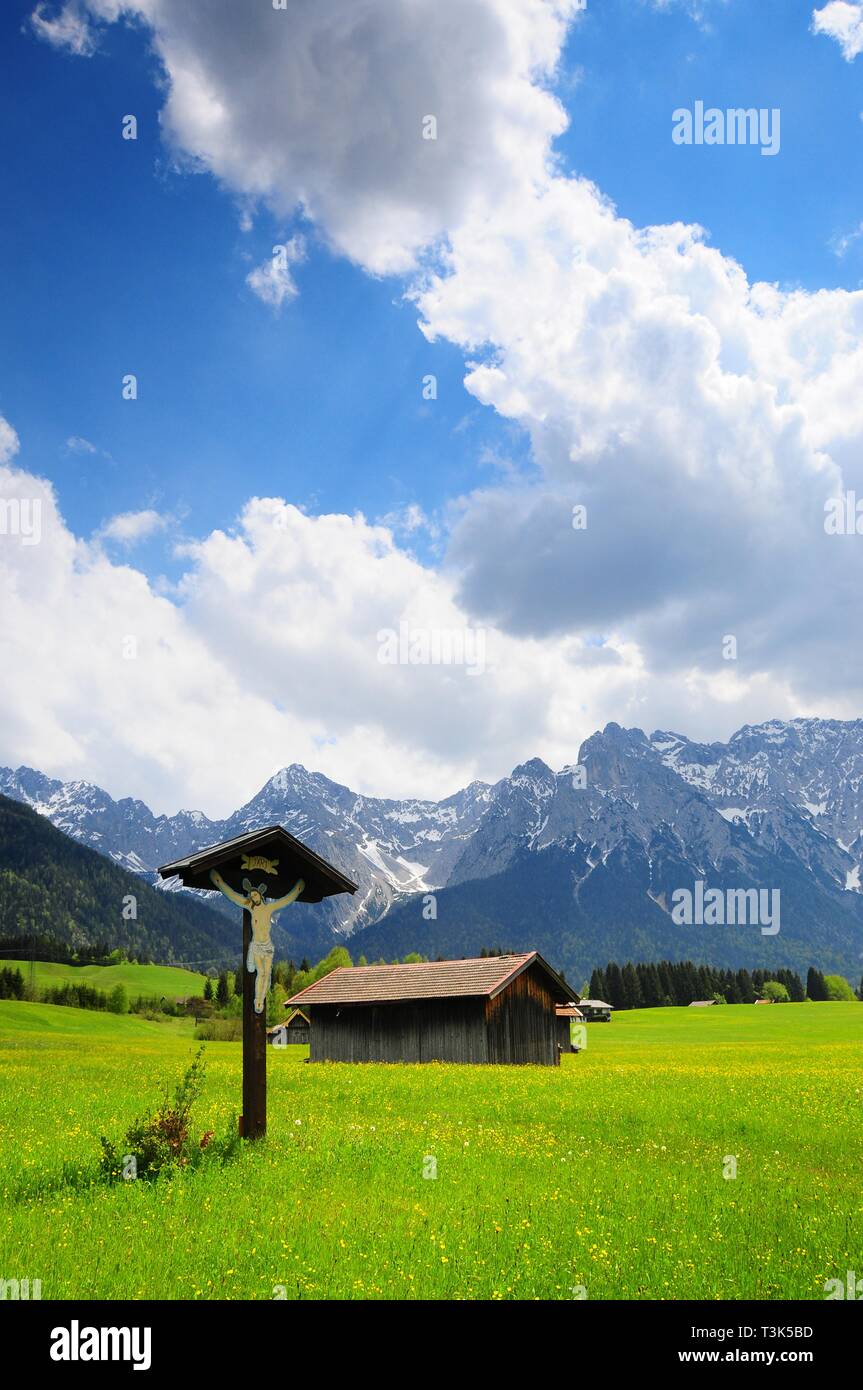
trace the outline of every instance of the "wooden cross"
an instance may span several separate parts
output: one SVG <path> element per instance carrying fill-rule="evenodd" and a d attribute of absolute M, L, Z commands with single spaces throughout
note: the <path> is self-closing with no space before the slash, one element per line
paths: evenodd
<path fill-rule="evenodd" d="M 241 1135 L 249 1139 L 266 1134 L 266 998 L 273 953 L 269 935 L 269 919 L 294 901 L 315 902 L 344 891 L 353 894 L 358 886 L 277 824 L 201 850 L 159 868 L 161 878 L 177 877 L 184 886 L 202 891 L 220 890 L 228 899 L 243 909 L 243 1065 Z"/>

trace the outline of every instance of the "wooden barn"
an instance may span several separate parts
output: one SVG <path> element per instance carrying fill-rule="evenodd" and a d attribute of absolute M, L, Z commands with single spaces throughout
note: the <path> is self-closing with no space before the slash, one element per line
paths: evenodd
<path fill-rule="evenodd" d="M 310 1061 L 514 1063 L 552 1066 L 559 1064 L 557 1004 L 569 1004 L 573 992 L 536 952 L 517 955 L 426 963 L 339 968 L 295 995 L 287 1004 L 301 1008 L 311 1019 Z"/>
<path fill-rule="evenodd" d="M 268 1042 L 274 1045 L 279 1046 L 306 1044 L 310 1043 L 310 1020 L 299 1008 L 293 1008 L 283 1022 L 267 1029 Z"/>
<path fill-rule="evenodd" d="M 561 1051 L 567 1053 L 576 1052 L 580 1050 L 572 1041 L 572 1024 L 583 1022 L 584 1016 L 578 1007 L 571 1003 L 567 1005 L 557 1005 L 555 1011 L 558 1030 L 558 1043 Z"/>

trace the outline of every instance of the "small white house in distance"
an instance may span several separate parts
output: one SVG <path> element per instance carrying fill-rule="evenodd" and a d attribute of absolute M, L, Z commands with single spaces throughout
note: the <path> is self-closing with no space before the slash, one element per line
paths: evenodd
<path fill-rule="evenodd" d="M 715 1005 L 716 1001 L 712 999 L 708 1000 L 700 1000 L 692 1001 L 688 1007 L 692 1008 L 697 1007 L 707 1007 Z"/>
<path fill-rule="evenodd" d="M 601 1000 L 587 999 L 580 999 L 578 1003 L 578 1007 L 582 1014 L 585 1022 L 610 1022 L 613 1006 Z"/>

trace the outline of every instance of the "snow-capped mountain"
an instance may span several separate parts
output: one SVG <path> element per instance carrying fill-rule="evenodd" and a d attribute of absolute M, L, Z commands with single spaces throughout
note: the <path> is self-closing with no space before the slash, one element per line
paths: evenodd
<path fill-rule="evenodd" d="M 800 719 L 784 723 L 776 720 L 759 726 L 744 726 L 726 744 L 697 745 L 677 734 L 654 733 L 650 741 L 665 763 L 691 785 L 700 788 L 726 819 L 745 825 L 756 841 L 775 849 L 783 845 L 810 868 L 818 865 L 842 887 L 859 892 L 863 841 L 863 721 Z"/>
<path fill-rule="evenodd" d="M 701 745 L 674 733 L 625 730 L 613 723 L 584 742 L 575 765 L 556 772 L 534 758 L 492 786 L 477 782 L 441 802 L 364 797 L 296 764 L 281 769 L 249 802 L 224 821 L 211 820 L 198 811 L 156 817 L 140 800 L 115 800 L 90 783 L 55 781 L 29 769 L 0 770 L 0 793 L 27 803 L 66 833 L 152 880 L 158 864 L 257 826 L 279 822 L 356 880 L 358 893 L 290 914 L 291 949 L 310 953 L 347 934 L 357 934 L 357 951 L 434 950 L 444 929 L 419 916 L 426 895 L 434 891 L 439 905 L 454 901 L 476 904 L 481 886 L 489 898 L 519 873 L 542 894 L 543 874 L 556 873 L 555 906 L 540 929 L 527 907 L 517 924 L 511 891 L 496 907 L 495 928 L 508 946 L 553 929 L 562 942 L 555 958 L 581 961 L 579 937 L 626 920 L 635 932 L 642 959 L 658 937 L 671 952 L 676 938 L 666 939 L 672 892 L 698 879 L 729 886 L 783 889 L 782 950 L 802 960 L 808 942 L 852 970 L 863 943 L 863 721 L 798 720 L 743 727 L 725 744 Z M 707 959 L 713 942 L 683 944 L 683 953 Z M 458 927 L 447 923 L 446 950 L 459 952 Z M 422 919 L 424 936 L 418 946 L 414 924 Z"/>
<path fill-rule="evenodd" d="M 277 772 L 253 798 L 226 820 L 211 820 L 198 811 L 155 817 L 144 803 L 131 799 L 113 800 L 103 789 L 86 782 L 60 782 L 27 768 L 0 769 L 0 794 L 26 803 L 60 829 L 160 887 L 179 888 L 176 884 L 163 885 L 156 873 L 158 866 L 189 852 L 267 824 L 279 823 L 349 875 L 358 885 L 357 895 L 327 900 L 313 910 L 331 931 L 348 932 L 379 918 L 403 895 L 442 887 L 488 804 L 491 789 L 479 782 L 442 801 L 395 801 L 361 796 L 295 763 Z M 213 906 L 222 906 L 220 895 L 212 894 Z"/>

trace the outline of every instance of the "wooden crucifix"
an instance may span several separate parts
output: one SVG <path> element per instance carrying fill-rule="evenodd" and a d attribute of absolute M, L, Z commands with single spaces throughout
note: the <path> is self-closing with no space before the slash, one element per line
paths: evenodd
<path fill-rule="evenodd" d="M 320 902 L 323 898 L 344 892 L 355 893 L 357 885 L 278 825 L 253 831 L 217 845 L 210 846 L 158 869 L 162 878 L 177 877 L 185 887 L 211 892 L 217 890 L 243 910 L 243 1064 L 241 1134 L 250 1139 L 266 1134 L 266 999 L 270 984 L 274 950 L 270 932 L 273 915 L 294 902 Z"/>

